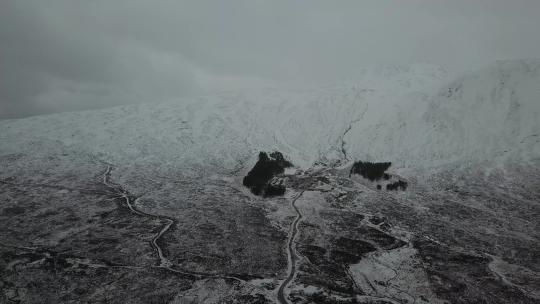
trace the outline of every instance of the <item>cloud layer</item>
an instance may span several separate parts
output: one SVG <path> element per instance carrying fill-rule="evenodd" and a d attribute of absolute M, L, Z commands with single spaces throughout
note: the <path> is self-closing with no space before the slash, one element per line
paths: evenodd
<path fill-rule="evenodd" d="M 333 1 L 301 0 L 297 1 L 279 0 L 209 1 L 77 0 L 2 0 L 0 4 L 0 118 L 12 118 L 45 113 L 97 108 L 121 104 L 156 101 L 217 91 L 285 85 L 312 85 L 354 79 L 361 67 L 376 64 L 409 64 L 418 62 L 442 65 L 451 71 L 469 69 L 500 59 L 540 57 L 540 42 L 537 32 L 540 27 L 540 1 L 471 0 L 381 0 L 365 1 L 347 0 Z"/>

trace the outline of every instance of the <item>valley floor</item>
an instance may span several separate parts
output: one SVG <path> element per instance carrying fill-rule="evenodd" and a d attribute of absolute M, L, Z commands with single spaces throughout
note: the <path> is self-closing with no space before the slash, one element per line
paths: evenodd
<path fill-rule="evenodd" d="M 305 171 L 293 170 L 278 177 L 288 189 L 284 197 L 262 198 L 253 195 L 239 183 L 242 173 L 218 172 L 196 176 L 170 171 L 120 167 L 98 160 L 95 156 L 64 152 L 37 159 L 24 153 L 1 156 L 0 198 L 0 303 L 479 303 L 540 303 L 540 238 L 538 226 L 540 215 L 539 172 L 532 169 L 509 168 L 487 172 L 480 170 L 458 171 L 408 179 L 410 187 L 405 191 L 378 190 L 376 184 L 355 175 L 348 177 L 348 170 L 321 165 Z"/>

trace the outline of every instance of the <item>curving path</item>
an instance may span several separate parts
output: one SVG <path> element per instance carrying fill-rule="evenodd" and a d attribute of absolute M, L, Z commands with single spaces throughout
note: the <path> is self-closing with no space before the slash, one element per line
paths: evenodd
<path fill-rule="evenodd" d="M 145 212 L 138 209 L 134 206 L 134 202 L 140 198 L 133 199 L 133 196 L 129 194 L 129 192 L 121 186 L 113 183 L 110 180 L 110 176 L 113 169 L 112 165 L 107 165 L 107 169 L 103 175 L 102 183 L 117 196 L 114 198 L 121 198 L 125 200 L 126 205 L 132 213 L 145 217 L 149 217 L 157 219 L 161 221 L 166 222 L 157 234 L 151 239 L 151 244 L 158 256 L 160 261 L 159 265 L 155 266 L 155 267 L 164 269 L 168 271 L 198 278 L 213 278 L 230 279 L 246 283 L 246 281 L 234 275 L 224 274 L 212 274 L 173 268 L 173 265 L 163 254 L 162 248 L 158 244 L 159 239 L 176 223 L 176 220 L 167 216 L 151 214 Z"/>
<path fill-rule="evenodd" d="M 287 245 L 288 261 L 288 275 L 286 279 L 282 282 L 278 290 L 278 301 L 282 304 L 288 304 L 290 303 L 284 293 L 285 288 L 286 288 L 294 277 L 296 273 L 296 261 L 298 260 L 298 256 L 296 252 L 295 239 L 298 232 L 298 225 L 302 218 L 302 214 L 295 204 L 298 199 L 302 196 L 305 191 L 305 189 L 291 201 L 291 205 L 294 209 L 297 215 L 291 226 L 289 233 Z"/>

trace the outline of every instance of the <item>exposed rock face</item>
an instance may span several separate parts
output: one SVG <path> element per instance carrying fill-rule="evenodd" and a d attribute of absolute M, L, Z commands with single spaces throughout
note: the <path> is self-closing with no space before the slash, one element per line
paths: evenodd
<path fill-rule="evenodd" d="M 283 195 L 286 188 L 280 184 L 271 182 L 273 177 L 284 172 L 284 169 L 292 166 L 292 163 L 286 160 L 280 152 L 276 151 L 268 155 L 264 152 L 259 152 L 259 160 L 248 174 L 243 180 L 243 185 L 249 188 L 253 194 L 260 195 L 265 197 Z"/>

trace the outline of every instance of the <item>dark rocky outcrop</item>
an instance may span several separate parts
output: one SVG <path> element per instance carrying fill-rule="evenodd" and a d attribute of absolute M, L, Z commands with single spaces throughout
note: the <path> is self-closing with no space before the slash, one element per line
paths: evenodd
<path fill-rule="evenodd" d="M 391 162 L 387 162 L 377 163 L 356 161 L 351 168 L 349 175 L 350 176 L 353 174 L 358 174 L 372 181 L 379 180 L 383 178 L 386 180 L 390 178 L 389 174 L 385 174 L 385 171 L 391 166 Z"/>
<path fill-rule="evenodd" d="M 285 193 L 286 187 L 280 184 L 271 183 L 273 177 L 284 172 L 284 169 L 292 166 L 292 163 L 286 160 L 280 152 L 276 151 L 269 154 L 260 151 L 258 161 L 252 169 L 243 180 L 243 185 L 249 188 L 253 194 L 260 195 L 265 197 L 281 195 Z"/>

